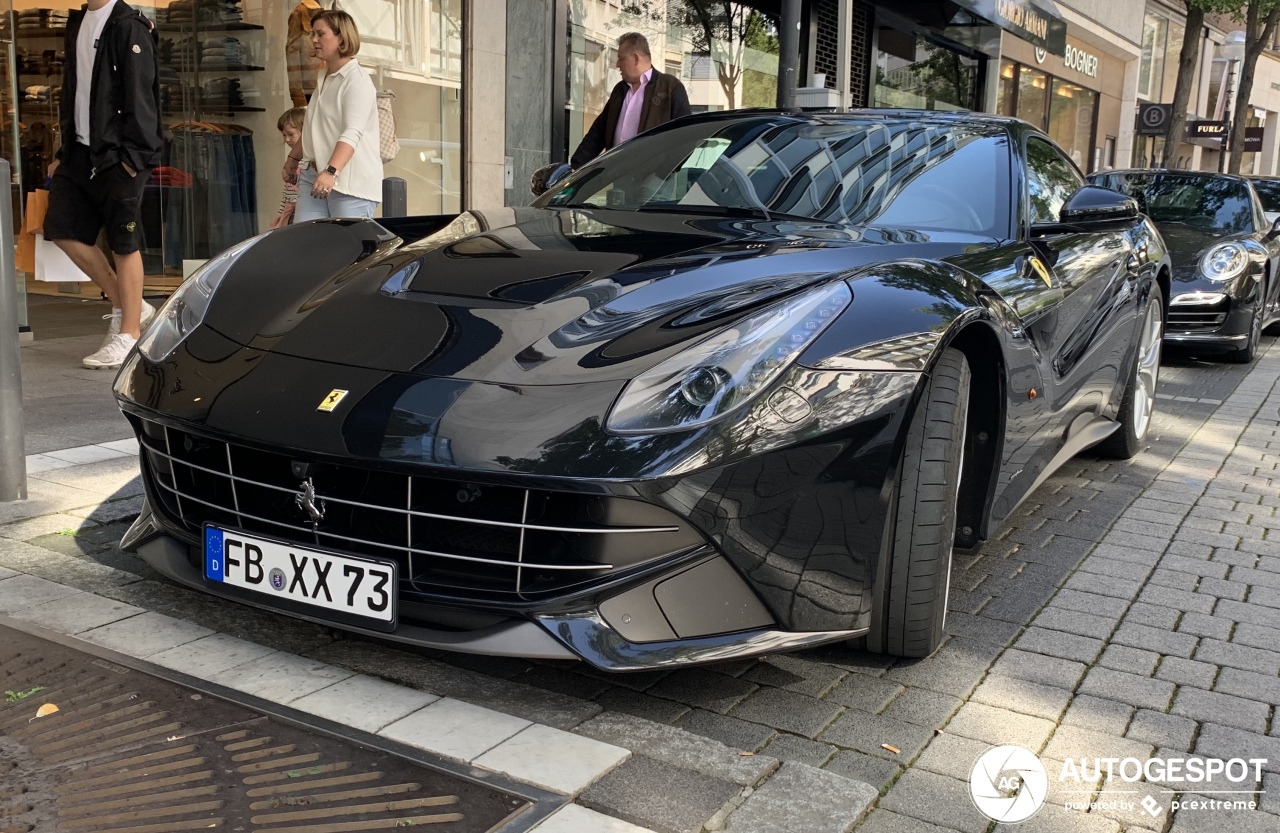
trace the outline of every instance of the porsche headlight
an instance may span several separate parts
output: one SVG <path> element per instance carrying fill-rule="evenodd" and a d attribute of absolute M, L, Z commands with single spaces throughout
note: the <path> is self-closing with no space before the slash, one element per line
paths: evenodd
<path fill-rule="evenodd" d="M 183 283 L 160 309 L 138 345 L 139 352 L 153 362 L 163 361 L 203 321 L 213 294 L 237 258 L 259 239 L 261 235 L 241 242 L 224 251 L 204 264 Z"/>
<path fill-rule="evenodd" d="M 1233 242 L 1223 242 L 1210 247 L 1201 258 L 1199 268 L 1202 275 L 1211 281 L 1224 282 L 1235 278 L 1244 273 L 1249 264 L 1249 253 L 1243 245 Z"/>
<path fill-rule="evenodd" d="M 656 433 L 684 430 L 705 425 L 746 404 L 771 384 L 795 359 L 853 300 L 848 284 L 838 281 L 816 288 L 765 309 L 731 325 L 643 373 L 628 384 L 607 419 L 607 429 L 617 433 Z"/>

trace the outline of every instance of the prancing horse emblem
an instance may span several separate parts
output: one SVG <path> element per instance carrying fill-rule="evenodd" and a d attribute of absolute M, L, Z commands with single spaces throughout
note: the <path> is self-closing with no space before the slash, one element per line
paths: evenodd
<path fill-rule="evenodd" d="M 308 478 L 300 484 L 302 491 L 295 496 L 295 504 L 309 515 L 309 523 L 314 527 L 325 518 L 325 504 L 323 500 L 317 500 L 316 493 L 311 478 Z"/>

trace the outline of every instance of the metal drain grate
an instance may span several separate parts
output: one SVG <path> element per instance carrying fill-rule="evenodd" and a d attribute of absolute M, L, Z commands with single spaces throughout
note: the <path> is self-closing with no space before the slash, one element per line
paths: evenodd
<path fill-rule="evenodd" d="M 0 833 L 174 833 L 198 830 L 241 830 L 256 833 L 338 833 L 400 829 L 428 825 L 442 833 L 476 833 L 494 830 L 530 808 L 529 800 L 350 741 L 308 731 L 249 709 L 0 625 L 0 779 Z M 56 704 L 58 711 L 36 717 L 43 704 Z"/>

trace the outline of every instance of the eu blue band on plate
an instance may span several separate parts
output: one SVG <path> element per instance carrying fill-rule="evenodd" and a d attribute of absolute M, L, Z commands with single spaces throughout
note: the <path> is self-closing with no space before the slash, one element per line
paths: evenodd
<path fill-rule="evenodd" d="M 206 527 L 205 534 L 205 570 L 207 578 L 218 581 L 224 581 L 224 569 L 223 558 L 224 552 L 223 531 L 212 527 Z"/>

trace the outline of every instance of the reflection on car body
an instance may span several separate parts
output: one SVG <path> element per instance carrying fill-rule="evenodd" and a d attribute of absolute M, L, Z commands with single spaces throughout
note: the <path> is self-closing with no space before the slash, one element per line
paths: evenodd
<path fill-rule="evenodd" d="M 123 542 L 168 576 L 218 596 L 404 642 L 477 653 L 580 659 L 617 671 L 707 661 L 862 637 L 872 651 L 922 657 L 941 642 L 952 548 L 974 549 L 1057 467 L 1088 446 L 1131 457 L 1150 424 L 1170 263 L 1159 236 L 1132 199 L 1092 186 L 1045 136 L 1020 121 L 968 114 L 862 110 L 851 114 L 722 113 L 674 121 L 622 145 L 553 184 L 535 206 L 447 216 L 299 224 L 255 239 L 211 262 L 175 294 L 117 379 L 116 393 L 139 438 L 148 505 Z M 205 533 L 281 545 L 311 559 L 309 593 L 215 580 Z M 358 581 L 373 561 L 398 584 L 388 614 Z M 316 586 L 318 570 L 350 572 L 330 601 Z"/>
<path fill-rule="evenodd" d="M 1136 197 L 1142 209 L 1159 229 L 1173 259 L 1173 289 L 1165 338 L 1167 342 L 1224 354 L 1227 360 L 1244 363 L 1254 361 L 1263 329 L 1280 319 L 1280 281 L 1275 270 L 1280 262 L 1280 243 L 1275 219 L 1267 220 L 1259 182 L 1238 176 L 1188 171 L 1131 170 L 1092 174 L 1091 181 Z"/>

